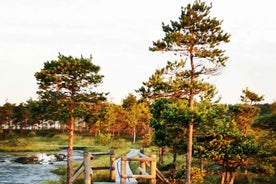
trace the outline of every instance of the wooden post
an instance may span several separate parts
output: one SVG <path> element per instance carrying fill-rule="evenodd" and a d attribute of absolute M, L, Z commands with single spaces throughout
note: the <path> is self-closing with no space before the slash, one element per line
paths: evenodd
<path fill-rule="evenodd" d="M 91 155 L 86 151 L 84 151 L 84 184 L 91 184 L 91 174 L 92 176 L 91 167 Z"/>
<path fill-rule="evenodd" d="M 145 171 L 146 171 L 146 165 L 145 161 L 141 161 L 140 163 L 140 167 Z"/>
<path fill-rule="evenodd" d="M 125 184 L 126 182 L 126 167 L 127 159 L 125 155 L 122 155 L 121 158 L 121 173 L 120 180 L 120 184 Z"/>
<path fill-rule="evenodd" d="M 140 168 L 145 172 L 146 172 L 146 161 L 142 161 L 141 159 L 140 164 Z M 141 182 L 146 182 L 146 179 L 141 179 Z M 144 175 L 142 174 L 144 173 L 140 172 L 141 175 Z M 141 158 L 141 156 L 139 157 Z"/>
<path fill-rule="evenodd" d="M 110 150 L 110 177 L 111 181 L 115 181 L 115 155 L 114 150 Z"/>
<path fill-rule="evenodd" d="M 150 175 L 154 176 L 153 180 L 152 178 L 150 183 L 152 184 L 156 184 L 156 155 L 152 155 L 151 158 L 153 159 L 150 163 Z"/>

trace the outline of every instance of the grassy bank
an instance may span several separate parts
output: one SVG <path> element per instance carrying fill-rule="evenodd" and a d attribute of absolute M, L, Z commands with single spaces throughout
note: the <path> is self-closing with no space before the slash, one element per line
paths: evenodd
<path fill-rule="evenodd" d="M 68 143 L 68 139 L 66 134 L 58 133 L 54 133 L 50 132 L 41 134 L 37 134 L 33 132 L 29 132 L 28 134 L 19 134 L 11 133 L 4 138 L 0 138 L 0 152 L 24 152 L 53 151 L 57 151 L 66 147 Z M 133 147 L 140 148 L 139 143 L 133 145 L 130 140 L 126 139 L 118 138 L 113 139 L 109 137 L 104 135 L 98 136 L 89 135 L 85 134 L 77 134 L 77 132 L 74 136 L 74 146 L 79 147 L 87 147 L 87 151 L 105 151 L 111 149 L 118 149 L 128 147 Z"/>

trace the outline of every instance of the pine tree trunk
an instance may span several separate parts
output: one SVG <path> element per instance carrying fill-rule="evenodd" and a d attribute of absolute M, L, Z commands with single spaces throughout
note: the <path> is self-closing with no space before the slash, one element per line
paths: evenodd
<path fill-rule="evenodd" d="M 235 173 L 231 172 L 230 174 L 231 174 L 230 176 L 230 180 L 229 184 L 234 184 L 235 177 Z"/>
<path fill-rule="evenodd" d="M 64 123 L 61 124 L 62 133 L 64 133 L 65 132 Z"/>
<path fill-rule="evenodd" d="M 186 167 L 186 173 L 185 184 L 190 184 L 191 182 L 191 176 L 192 158 L 192 152 L 193 134 L 193 130 L 194 118 L 192 118 L 189 120 L 188 131 L 188 138 L 187 148 Z M 192 45 L 189 50 L 190 62 L 191 69 L 190 74 L 190 85 L 192 86 L 194 85 L 195 73 L 195 68 L 193 58 L 194 47 Z M 191 87 L 189 93 L 189 107 L 191 111 L 190 113 L 193 113 L 194 105 L 194 91 L 193 87 Z M 193 38 L 195 36 L 193 32 L 192 34 Z"/>
<path fill-rule="evenodd" d="M 176 164 L 177 156 L 177 152 L 176 147 L 177 146 L 173 145 L 173 163 Z"/>
<path fill-rule="evenodd" d="M 164 161 L 164 148 L 165 147 L 161 146 L 159 148 L 159 164 L 162 165 L 163 165 Z"/>
<path fill-rule="evenodd" d="M 235 174 L 234 172 L 224 172 L 223 174 L 222 172 L 221 179 L 221 184 L 234 184 Z"/>
<path fill-rule="evenodd" d="M 221 180 L 220 184 L 224 184 L 226 172 L 223 172 L 221 175 Z"/>
<path fill-rule="evenodd" d="M 200 159 L 200 167 L 201 173 L 203 173 L 204 167 L 204 161 L 202 157 Z"/>
<path fill-rule="evenodd" d="M 73 106 L 70 107 L 71 116 L 70 114 L 70 119 L 68 127 L 69 131 L 68 132 L 68 142 L 67 159 L 67 184 L 73 184 L 73 179 L 72 181 L 73 173 L 72 163 L 73 147 L 73 142 L 74 126 L 74 118 L 72 114 L 74 110 Z"/>
<path fill-rule="evenodd" d="M 190 184 L 191 182 L 191 173 L 192 157 L 192 147 L 193 131 L 193 119 L 191 119 L 189 124 L 188 133 L 188 140 L 187 149 L 186 166 L 186 175 L 185 184 Z"/>

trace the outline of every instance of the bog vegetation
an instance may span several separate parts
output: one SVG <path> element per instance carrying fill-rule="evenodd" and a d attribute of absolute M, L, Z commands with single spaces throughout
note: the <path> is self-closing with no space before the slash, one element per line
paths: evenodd
<path fill-rule="evenodd" d="M 200 1 L 196 1 L 181 10 L 181 15 L 177 21 L 171 21 L 169 25 L 163 24 L 164 38 L 154 42 L 151 51 L 175 52 L 177 61 L 168 61 L 167 65 L 155 71 L 153 75 L 136 90 L 140 97 L 131 93 L 119 104 L 115 104 L 106 100 L 108 93 L 99 93 L 97 87 L 103 82 L 104 76 L 100 75 L 100 67 L 93 64 L 92 57 L 88 58 L 58 55 L 58 60 L 45 62 L 44 68 L 35 74 L 39 87 L 39 99 L 26 101 L 19 104 L 14 104 L 7 102 L 0 107 L 0 151 L 18 151 L 58 150 L 60 145 L 69 145 L 68 156 L 73 145 L 104 146 L 110 148 L 128 150 L 131 143 L 139 148 L 144 148 L 147 154 L 158 153 L 158 166 L 172 183 L 219 183 L 224 184 L 243 183 L 276 183 L 275 171 L 276 163 L 276 102 L 269 104 L 263 104 L 264 97 L 245 87 L 241 92 L 240 103 L 234 104 L 221 104 L 216 95 L 216 88 L 207 79 L 218 73 L 219 69 L 225 66 L 228 57 L 224 55 L 224 50 L 219 48 L 220 44 L 229 42 L 230 35 L 223 32 L 221 26 L 223 22 L 209 16 L 211 7 Z M 67 183 L 71 183 L 70 176 L 73 166 L 71 162 L 67 164 Z"/>

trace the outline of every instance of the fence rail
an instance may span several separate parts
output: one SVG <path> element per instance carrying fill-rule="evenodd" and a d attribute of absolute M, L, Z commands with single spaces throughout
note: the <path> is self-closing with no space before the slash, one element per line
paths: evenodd
<path fill-rule="evenodd" d="M 156 177 L 157 177 L 162 181 L 169 184 L 170 183 L 158 169 L 157 170 L 156 163 L 156 155 L 151 155 L 151 157 L 149 157 L 145 155 L 140 152 L 138 152 L 138 157 L 127 157 L 126 155 L 122 155 L 121 158 L 121 164 L 119 168 L 117 165 L 117 170 L 121 170 L 117 176 L 119 180 L 120 184 L 127 184 L 126 180 L 131 178 L 135 179 L 139 179 L 143 181 L 149 180 L 151 184 L 156 184 Z M 108 152 L 96 152 L 90 153 L 86 151 L 84 151 L 83 155 L 83 161 L 78 167 L 75 171 L 73 175 L 73 181 L 79 177 L 83 172 L 84 174 L 84 184 L 91 184 L 92 180 L 93 169 L 94 170 L 110 170 L 110 179 L 115 182 L 115 154 L 113 150 L 112 150 Z M 94 157 L 99 155 L 106 155 L 110 157 L 110 159 L 109 166 L 103 166 L 95 167 L 91 166 L 91 161 Z M 132 174 L 132 172 L 128 174 L 127 173 L 127 169 L 129 160 L 130 161 L 139 162 L 140 164 L 138 168 L 139 172 L 139 174 Z"/>
<path fill-rule="evenodd" d="M 135 158 L 137 157 L 130 158 L 123 155 L 121 158 L 121 178 L 120 182 L 121 184 L 125 184 L 127 178 L 143 179 L 150 180 L 150 181 L 151 184 L 156 184 L 156 155 L 152 155 L 151 157 L 147 158 Z M 139 166 L 140 174 L 138 175 L 127 175 L 126 172 L 126 165 L 128 161 L 136 161 L 140 162 L 140 168 Z M 149 174 L 147 171 L 145 162 L 149 162 L 150 163 L 149 168 Z"/>
<path fill-rule="evenodd" d="M 84 184 L 91 184 L 92 178 L 93 170 L 110 170 L 110 178 L 113 182 L 115 179 L 115 154 L 113 150 L 109 151 L 111 152 L 95 152 L 90 154 L 89 152 L 85 151 L 84 152 L 83 162 L 81 163 L 75 171 L 73 175 L 73 181 L 79 177 L 80 175 L 80 174 L 84 173 Z M 108 167 L 91 167 L 91 160 L 97 155 L 109 155 L 110 157 L 110 166 Z"/>
<path fill-rule="evenodd" d="M 165 183 L 170 184 L 170 181 L 162 174 L 160 170 L 156 167 L 156 175 L 161 181 Z M 150 158 L 142 153 L 144 153 L 142 149 L 138 154 L 140 156 L 138 157 L 146 158 Z M 145 168 L 147 167 L 145 166 L 150 167 L 150 164 L 147 162 L 143 162 L 140 167 Z"/>

